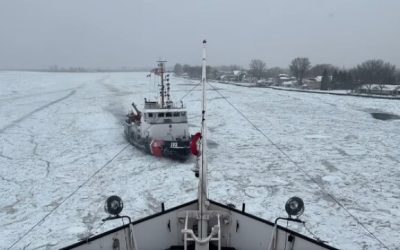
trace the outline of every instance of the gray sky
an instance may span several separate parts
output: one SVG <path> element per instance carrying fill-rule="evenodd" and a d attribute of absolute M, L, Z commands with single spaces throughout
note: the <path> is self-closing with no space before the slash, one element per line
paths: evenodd
<path fill-rule="evenodd" d="M 287 67 L 293 57 L 304 56 L 309 57 L 313 65 L 319 63 L 331 63 L 341 67 L 350 67 L 369 59 L 376 58 L 388 61 L 400 67 L 400 0 L 392 0 L 236 0 L 0 0 L 0 68 L 47 68 L 52 65 L 67 66 L 100 67 L 104 68 L 125 66 L 130 67 L 152 66 L 159 57 L 169 60 L 169 67 L 178 62 L 192 64 L 201 64 L 201 42 L 204 37 L 208 39 L 208 60 L 210 65 L 235 64 L 247 66 L 252 58 L 264 59 L 268 67 L 277 66 Z"/>

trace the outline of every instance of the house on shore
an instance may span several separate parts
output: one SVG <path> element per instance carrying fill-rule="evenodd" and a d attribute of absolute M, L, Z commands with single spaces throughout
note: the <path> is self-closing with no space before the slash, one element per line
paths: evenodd
<path fill-rule="evenodd" d="M 247 76 L 248 76 L 247 71 L 243 70 L 233 70 L 235 71 L 227 72 L 222 72 L 220 76 L 219 75 L 219 80 L 223 82 L 246 82 L 248 81 Z"/>
<path fill-rule="evenodd" d="M 321 79 L 323 78 L 318 76 L 314 78 L 308 78 L 303 80 L 303 83 L 302 88 L 305 89 L 320 90 L 321 88 Z"/>
<path fill-rule="evenodd" d="M 394 85 L 376 84 L 365 84 L 358 88 L 356 92 L 359 93 L 364 94 L 383 95 L 400 95 L 400 85 Z"/>
<path fill-rule="evenodd" d="M 276 82 L 278 86 L 288 87 L 292 87 L 296 86 L 296 82 L 297 82 L 295 77 L 292 77 L 287 74 L 279 74 L 277 78 Z"/>

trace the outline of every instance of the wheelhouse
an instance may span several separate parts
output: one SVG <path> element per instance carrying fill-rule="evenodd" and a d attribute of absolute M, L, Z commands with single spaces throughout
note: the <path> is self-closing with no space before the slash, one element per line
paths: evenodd
<path fill-rule="evenodd" d="M 187 112 L 182 110 L 176 109 L 159 109 L 155 110 L 146 110 L 143 118 L 146 123 L 153 124 L 177 123 L 187 123 Z"/>

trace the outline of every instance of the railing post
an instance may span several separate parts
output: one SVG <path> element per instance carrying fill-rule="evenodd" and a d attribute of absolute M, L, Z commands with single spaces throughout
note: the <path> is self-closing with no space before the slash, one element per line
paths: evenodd
<path fill-rule="evenodd" d="M 187 250 L 187 234 L 185 231 L 184 236 L 184 250 Z M 186 212 L 185 225 L 185 230 L 187 230 L 188 216 L 188 212 Z"/>
<path fill-rule="evenodd" d="M 220 219 L 220 215 L 218 214 L 217 218 L 218 216 L 218 250 L 221 250 L 221 230 Z"/>

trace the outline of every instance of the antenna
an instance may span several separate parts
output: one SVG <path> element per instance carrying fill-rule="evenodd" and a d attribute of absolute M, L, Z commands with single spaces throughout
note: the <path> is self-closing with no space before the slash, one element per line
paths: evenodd
<path fill-rule="evenodd" d="M 168 62 L 164 60 L 160 60 L 156 62 L 158 62 L 158 66 L 157 73 L 160 74 L 161 80 L 160 92 L 161 102 L 161 107 L 164 108 L 164 100 L 165 96 L 164 83 L 165 63 Z"/>

